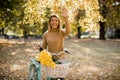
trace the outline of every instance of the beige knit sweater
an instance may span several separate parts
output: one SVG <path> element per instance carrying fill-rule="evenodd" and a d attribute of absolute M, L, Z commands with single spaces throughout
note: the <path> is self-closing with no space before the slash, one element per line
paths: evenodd
<path fill-rule="evenodd" d="M 62 29 L 61 31 L 54 30 L 52 31 L 48 31 L 44 33 L 43 38 L 43 42 L 42 47 L 46 49 L 47 48 L 49 52 L 50 52 L 54 53 L 62 51 L 64 46 L 64 39 L 65 35 L 68 35 L 66 34 L 65 33 Z"/>

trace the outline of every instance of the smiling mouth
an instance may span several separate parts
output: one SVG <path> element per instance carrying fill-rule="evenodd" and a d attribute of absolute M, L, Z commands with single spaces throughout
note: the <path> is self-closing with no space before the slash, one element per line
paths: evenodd
<path fill-rule="evenodd" d="M 53 24 L 51 25 L 56 26 L 58 24 Z"/>
<path fill-rule="evenodd" d="M 53 27 L 57 27 L 57 24 L 52 24 Z"/>

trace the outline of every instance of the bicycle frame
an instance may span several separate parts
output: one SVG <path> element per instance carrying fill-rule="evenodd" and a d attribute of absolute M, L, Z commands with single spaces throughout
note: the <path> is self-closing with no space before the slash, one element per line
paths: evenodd
<path fill-rule="evenodd" d="M 41 77 L 41 64 L 34 59 L 31 59 L 31 62 L 29 70 L 29 74 L 31 73 L 32 73 L 32 68 L 34 65 L 37 72 L 38 77 L 37 75 L 38 80 L 42 80 Z M 33 76 L 29 75 L 30 79 L 33 78 L 31 77 Z"/>
<path fill-rule="evenodd" d="M 34 59 L 31 59 L 31 62 L 29 70 L 29 76 L 31 80 L 32 78 L 32 76 L 30 75 L 32 72 L 32 68 L 34 65 L 37 72 L 37 80 L 42 80 L 42 78 L 41 74 L 42 76 L 41 71 L 42 68 L 40 62 L 38 62 Z M 47 80 L 50 80 L 49 76 L 48 78 L 47 76 Z"/>

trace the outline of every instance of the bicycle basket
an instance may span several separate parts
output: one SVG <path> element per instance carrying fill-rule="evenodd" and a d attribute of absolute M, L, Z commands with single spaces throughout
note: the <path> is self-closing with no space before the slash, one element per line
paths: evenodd
<path fill-rule="evenodd" d="M 66 77 L 69 70 L 69 68 L 70 62 L 66 62 L 68 63 L 58 64 L 57 63 L 55 68 L 46 67 L 46 76 L 52 78 L 56 78 L 61 77 L 62 78 Z"/>

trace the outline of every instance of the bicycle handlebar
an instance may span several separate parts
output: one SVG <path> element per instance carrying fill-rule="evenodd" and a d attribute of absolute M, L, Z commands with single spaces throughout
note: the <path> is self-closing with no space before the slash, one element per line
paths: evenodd
<path fill-rule="evenodd" d="M 64 50 L 56 54 L 57 53 L 52 53 L 52 55 L 59 55 L 64 52 L 68 54 L 70 54 L 70 52 L 68 50 L 64 49 Z M 40 53 L 43 49 L 44 50 L 41 46 L 39 49 Z"/>

